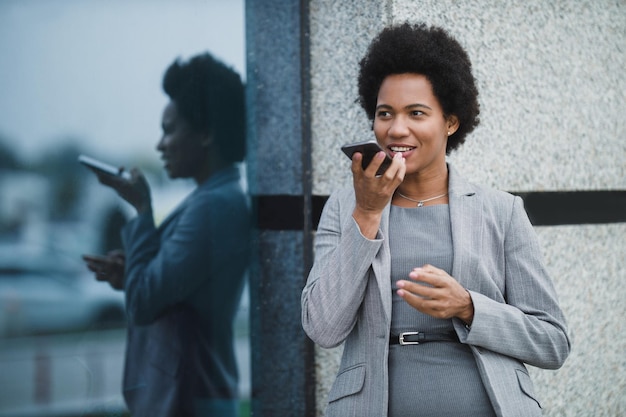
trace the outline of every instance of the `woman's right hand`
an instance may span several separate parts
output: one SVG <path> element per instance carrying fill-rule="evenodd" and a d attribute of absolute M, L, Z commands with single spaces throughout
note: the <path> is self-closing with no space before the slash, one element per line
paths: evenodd
<path fill-rule="evenodd" d="M 381 150 L 373 159 L 365 170 L 361 167 L 362 153 L 355 153 L 352 158 L 353 185 L 355 190 L 356 202 L 353 217 L 359 226 L 362 235 L 372 240 L 376 237 L 383 211 L 391 199 L 396 189 L 403 181 L 406 169 L 404 159 L 400 153 L 395 154 L 390 167 L 380 176 L 375 176 L 386 155 Z"/>
<path fill-rule="evenodd" d="M 104 174 L 94 170 L 98 178 L 99 182 L 114 189 L 121 197 L 135 208 L 139 215 L 151 209 L 151 197 L 149 185 L 144 175 L 138 169 L 134 168 L 130 171 L 132 179 L 128 180 L 120 176 L 115 176 Z"/>

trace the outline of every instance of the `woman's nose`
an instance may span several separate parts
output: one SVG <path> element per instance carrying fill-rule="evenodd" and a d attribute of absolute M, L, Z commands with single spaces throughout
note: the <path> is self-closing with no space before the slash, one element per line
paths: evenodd
<path fill-rule="evenodd" d="M 408 135 L 408 126 L 406 122 L 403 117 L 395 117 L 392 121 L 389 129 L 388 134 L 393 137 L 403 137 Z"/>
<path fill-rule="evenodd" d="M 165 135 L 163 135 L 159 140 L 157 143 L 156 150 L 162 152 L 165 148 Z"/>

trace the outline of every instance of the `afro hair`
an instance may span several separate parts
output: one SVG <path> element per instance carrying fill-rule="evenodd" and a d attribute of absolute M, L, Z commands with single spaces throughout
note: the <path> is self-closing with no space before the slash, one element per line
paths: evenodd
<path fill-rule="evenodd" d="M 428 27 L 422 23 L 416 24 L 404 23 L 383 29 L 372 41 L 365 56 L 361 60 L 358 80 L 359 102 L 370 120 L 374 120 L 378 94 L 382 82 L 389 75 L 412 73 L 424 75 L 431 83 L 434 94 L 439 101 L 446 116 L 455 115 L 460 123 L 458 130 L 448 138 L 446 153 L 448 154 L 464 143 L 466 137 L 479 123 L 479 114 L 478 91 L 476 87 L 468 54 L 458 42 L 441 27 Z"/>

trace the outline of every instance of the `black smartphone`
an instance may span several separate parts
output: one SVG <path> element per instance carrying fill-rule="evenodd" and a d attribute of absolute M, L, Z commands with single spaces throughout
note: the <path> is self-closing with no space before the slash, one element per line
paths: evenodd
<path fill-rule="evenodd" d="M 342 151 L 351 159 L 355 152 L 359 152 L 363 155 L 362 164 L 362 168 L 366 169 L 376 154 L 381 151 L 385 152 L 375 140 L 369 140 L 371 141 L 366 141 L 348 144 L 341 147 Z M 386 156 L 385 159 L 379 168 L 376 174 L 378 176 L 383 174 L 392 162 L 392 160 L 385 151 Z"/>
<path fill-rule="evenodd" d="M 119 176 L 127 180 L 131 180 L 131 176 L 130 172 L 126 171 L 122 168 L 120 168 L 85 155 L 79 155 L 78 161 L 84 165 L 97 171 L 103 173 L 114 176 Z"/>

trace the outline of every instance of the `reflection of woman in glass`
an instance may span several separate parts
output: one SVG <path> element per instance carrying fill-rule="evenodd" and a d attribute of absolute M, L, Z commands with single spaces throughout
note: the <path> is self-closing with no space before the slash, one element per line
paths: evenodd
<path fill-rule="evenodd" d="M 359 85 L 360 103 L 372 121 L 377 142 L 394 160 L 382 177 L 375 174 L 385 155 L 381 151 L 364 171 L 361 167 L 361 154 L 355 154 L 352 165 L 353 187 L 334 193 L 326 204 L 316 236 L 315 262 L 302 295 L 303 325 L 308 335 L 322 347 L 333 347 L 345 342 L 339 373 L 329 394 L 327 416 L 538 416 L 542 414 L 524 363 L 551 369 L 560 367 L 571 350 L 562 312 L 557 302 L 555 290 L 541 260 L 541 250 L 519 197 L 471 184 L 446 162 L 446 155 L 461 144 L 478 123 L 477 93 L 469 59 L 461 46 L 442 29 L 406 24 L 385 29 L 372 43 L 360 66 Z"/>
<path fill-rule="evenodd" d="M 134 168 L 130 181 L 99 174 L 100 181 L 114 189 L 137 210 L 137 216 L 122 229 L 124 253 L 113 253 L 104 258 L 85 256 L 88 267 L 96 273 L 97 278 L 125 291 L 129 331 L 124 382 L 124 395 L 132 416 L 237 416 L 238 377 L 233 346 L 233 321 L 242 291 L 249 252 L 249 210 L 239 182 L 239 172 L 234 163 L 242 161 L 245 153 L 245 122 L 243 85 L 238 75 L 208 54 L 203 54 L 185 62 L 174 61 L 164 76 L 163 87 L 170 99 L 162 115 L 163 136 L 157 146 L 170 178 L 193 178 L 198 186 L 158 228 L 154 226 L 149 187 L 143 175 Z"/>

